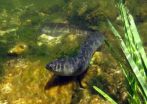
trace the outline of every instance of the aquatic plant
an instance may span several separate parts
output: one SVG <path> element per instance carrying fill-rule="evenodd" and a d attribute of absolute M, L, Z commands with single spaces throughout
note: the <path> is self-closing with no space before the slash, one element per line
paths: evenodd
<path fill-rule="evenodd" d="M 117 41 L 118 39 L 119 46 L 121 49 L 125 57 L 128 64 L 128 66 L 124 61 L 120 60 L 122 59 L 122 57 L 117 49 L 116 49 L 107 41 L 106 43 L 108 46 L 112 54 L 117 60 L 118 63 L 123 71 L 126 78 L 127 85 L 128 89 L 128 102 L 132 104 L 146 104 L 147 100 L 147 76 L 146 78 L 147 70 L 147 58 L 144 49 L 142 45 L 142 41 L 141 40 L 136 26 L 133 18 L 128 9 L 124 5 L 122 0 L 119 0 L 117 6 L 119 10 L 122 23 L 124 24 L 124 29 L 123 33 L 124 35 L 119 34 L 119 33 L 114 27 L 110 21 L 108 20 L 109 25 L 116 39 Z M 106 95 L 105 93 L 101 93 L 101 92 L 95 85 L 94 88 L 97 91 L 114 104 L 115 104 L 111 98 L 107 97 L 105 97 Z"/>
<path fill-rule="evenodd" d="M 100 89 L 98 87 L 94 86 L 93 87 L 96 91 L 102 95 L 103 95 L 104 99 L 105 98 L 113 104 L 117 104 L 110 96 Z"/>

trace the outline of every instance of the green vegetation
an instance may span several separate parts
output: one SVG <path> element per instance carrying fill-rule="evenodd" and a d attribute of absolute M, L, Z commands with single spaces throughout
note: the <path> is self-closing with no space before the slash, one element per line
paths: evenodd
<path fill-rule="evenodd" d="M 124 25 L 124 35 L 120 35 L 119 33 L 114 27 L 108 19 L 108 22 L 110 27 L 115 36 L 116 40 L 118 40 L 119 45 L 123 52 L 129 65 L 122 61 L 122 57 L 118 51 L 118 50 L 113 47 L 110 43 L 106 42 L 110 49 L 114 57 L 116 58 L 122 69 L 126 78 L 128 90 L 128 102 L 131 104 L 146 104 L 147 100 L 147 76 L 146 78 L 147 70 L 147 58 L 144 49 L 142 45 L 142 41 L 141 40 L 132 16 L 129 12 L 128 10 L 122 2 L 121 0 L 120 0 L 117 6 L 119 10 L 121 19 Z M 110 97 L 109 99 L 107 96 L 107 99 L 112 101 Z M 100 94 L 101 94 L 99 90 L 97 90 Z M 103 96 L 107 94 L 103 93 L 104 94 Z M 94 87 L 95 89 L 97 88 L 95 87 Z"/>
<path fill-rule="evenodd" d="M 98 87 L 94 86 L 93 87 L 94 89 L 102 95 L 103 95 L 104 99 L 105 98 L 113 104 L 117 104 L 112 98 L 100 89 Z"/>

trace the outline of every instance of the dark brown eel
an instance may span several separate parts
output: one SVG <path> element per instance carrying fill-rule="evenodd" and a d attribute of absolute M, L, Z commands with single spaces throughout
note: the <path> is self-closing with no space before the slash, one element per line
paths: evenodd
<path fill-rule="evenodd" d="M 76 76 L 81 74 L 86 71 L 89 64 L 90 60 L 92 57 L 92 56 L 97 49 L 104 43 L 104 37 L 101 33 L 94 31 L 87 31 L 86 33 L 87 37 L 85 41 L 81 46 L 76 56 L 72 57 L 67 57 L 55 60 L 51 62 L 46 65 L 46 69 L 47 69 L 53 72 L 57 75 L 62 76 Z"/>

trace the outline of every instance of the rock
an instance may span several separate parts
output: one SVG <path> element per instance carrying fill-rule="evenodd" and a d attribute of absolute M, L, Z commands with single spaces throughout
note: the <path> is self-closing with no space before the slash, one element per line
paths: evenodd
<path fill-rule="evenodd" d="M 62 42 L 61 41 L 62 36 L 56 37 L 45 34 L 43 34 L 39 36 L 37 44 L 40 46 L 45 45 L 50 46 L 48 47 L 52 47 Z"/>
<path fill-rule="evenodd" d="M 72 103 L 70 104 L 110 104 L 110 102 L 104 100 L 104 99 L 97 95 L 94 95 L 90 94 L 88 90 L 86 89 L 83 90 L 77 92 L 79 93 L 75 93 L 80 95 L 73 96 L 78 98 L 74 98 L 72 99 L 74 99 Z M 77 97 L 81 97 L 79 98 Z"/>
<path fill-rule="evenodd" d="M 17 44 L 8 51 L 8 55 L 15 56 L 22 54 L 27 51 L 28 47 L 25 43 L 19 43 Z"/>
<path fill-rule="evenodd" d="M 75 88 L 74 83 L 72 80 L 71 82 L 67 83 L 67 84 L 55 86 L 51 88 L 48 90 L 46 90 L 46 94 L 50 97 L 48 99 L 50 100 L 50 104 L 70 104 L 70 103 L 72 99 L 73 93 L 73 89 Z"/>
<path fill-rule="evenodd" d="M 14 60 L 10 60 L 5 63 L 4 67 L 6 70 L 5 75 L 1 83 L 0 84 L 0 102 L 2 102 L 6 101 L 12 104 L 21 104 L 19 103 L 28 104 L 68 104 L 71 102 L 73 91 L 76 88 L 74 80 L 67 83 L 62 85 L 58 85 L 51 87 L 49 88 L 51 89 L 45 89 L 46 84 L 52 79 L 53 75 L 53 74 L 48 72 L 44 67 L 44 63 L 38 60 L 31 61 L 27 59 L 12 59 Z"/>

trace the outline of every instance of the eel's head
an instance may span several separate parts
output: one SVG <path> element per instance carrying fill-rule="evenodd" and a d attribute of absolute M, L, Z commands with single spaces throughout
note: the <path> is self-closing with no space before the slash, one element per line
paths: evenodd
<path fill-rule="evenodd" d="M 81 70 L 79 70 L 78 61 L 77 63 L 73 61 L 69 60 L 71 59 L 66 58 L 62 59 L 64 58 L 60 59 L 59 59 L 49 63 L 46 65 L 46 69 L 53 72 L 55 75 L 64 76 L 75 76 L 80 73 Z"/>
<path fill-rule="evenodd" d="M 55 74 L 61 76 L 71 76 L 73 70 L 71 70 L 71 68 L 69 64 L 70 63 L 67 63 L 65 59 L 60 59 L 56 60 L 47 64 L 46 67 L 47 70 L 51 71 Z"/>
<path fill-rule="evenodd" d="M 56 74 L 61 73 L 61 69 L 59 63 L 59 62 L 60 61 L 56 60 L 52 62 L 51 62 L 46 65 L 46 69 L 51 71 L 55 73 Z"/>
<path fill-rule="evenodd" d="M 55 65 L 54 63 L 49 63 L 46 65 L 46 69 L 49 70 L 54 71 L 56 66 Z"/>

